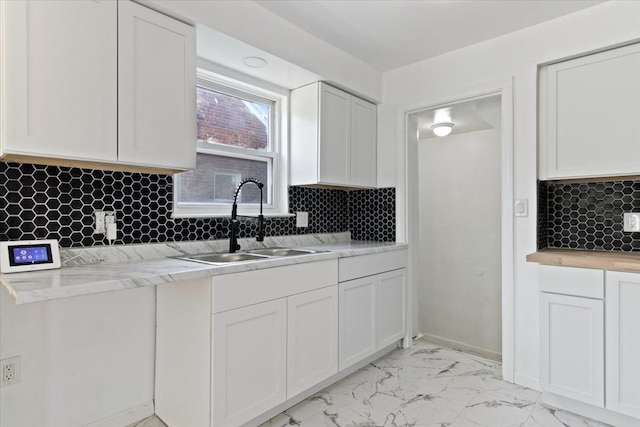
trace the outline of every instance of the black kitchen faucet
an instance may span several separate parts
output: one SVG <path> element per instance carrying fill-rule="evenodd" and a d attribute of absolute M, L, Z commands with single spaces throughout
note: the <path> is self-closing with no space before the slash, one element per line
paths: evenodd
<path fill-rule="evenodd" d="M 230 230 L 230 242 L 229 253 L 233 253 L 240 249 L 240 246 L 237 241 L 237 238 L 239 230 L 239 222 L 237 212 L 237 198 L 242 187 L 249 182 L 254 183 L 260 190 L 260 212 L 258 216 L 258 232 L 256 238 L 257 242 L 262 242 L 264 240 L 265 232 L 264 227 L 263 204 L 263 190 L 264 184 L 255 178 L 245 178 L 238 186 L 235 192 L 232 208 Z"/>

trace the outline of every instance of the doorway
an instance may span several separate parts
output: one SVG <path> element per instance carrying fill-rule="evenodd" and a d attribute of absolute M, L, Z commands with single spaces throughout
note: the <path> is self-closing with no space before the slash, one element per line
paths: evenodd
<path fill-rule="evenodd" d="M 417 224 L 418 235 L 417 274 L 418 323 L 420 332 L 430 341 L 500 361 L 502 354 L 502 324 L 501 171 L 502 112 L 501 95 L 494 94 L 414 112 L 408 116 L 416 129 L 418 205 Z M 447 136 L 437 136 L 432 126 L 442 122 L 454 125 Z"/>

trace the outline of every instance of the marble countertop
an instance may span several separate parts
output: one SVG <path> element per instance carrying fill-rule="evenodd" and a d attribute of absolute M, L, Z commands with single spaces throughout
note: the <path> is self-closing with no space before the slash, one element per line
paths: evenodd
<path fill-rule="evenodd" d="M 111 251 L 107 248 L 95 248 L 72 251 L 63 256 L 63 263 L 76 259 L 74 263 L 68 263 L 60 269 L 7 274 L 0 274 L 0 281 L 15 299 L 17 304 L 31 303 L 63 298 L 149 286 L 221 275 L 288 265 L 405 249 L 408 245 L 385 242 L 375 242 L 355 241 L 325 238 L 321 235 L 314 235 L 315 239 L 295 237 L 295 241 L 286 241 L 280 238 L 262 245 L 266 247 L 281 246 L 296 247 L 326 251 L 312 254 L 292 257 L 272 258 L 256 261 L 210 265 L 170 257 L 215 252 L 224 252 L 224 250 L 213 250 L 224 246 L 224 242 L 195 242 L 179 244 L 134 245 L 114 247 L 110 258 L 95 258 L 99 251 Z M 77 258 L 86 260 L 78 262 Z M 244 248 L 252 249 L 245 244 Z M 156 256 L 164 253 L 164 257 Z"/>
<path fill-rule="evenodd" d="M 526 256 L 527 262 L 534 262 L 546 265 L 564 266 L 573 267 L 609 270 L 617 271 L 640 272 L 640 253 L 636 252 L 602 251 L 567 249 L 561 249 L 545 248 Z"/>

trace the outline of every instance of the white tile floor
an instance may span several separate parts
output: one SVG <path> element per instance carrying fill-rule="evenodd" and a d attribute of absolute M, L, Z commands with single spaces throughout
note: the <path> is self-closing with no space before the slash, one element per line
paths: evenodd
<path fill-rule="evenodd" d="M 283 427 L 288 426 L 321 427 L 373 426 L 388 427 L 412 426 L 435 427 L 606 427 L 606 425 L 577 415 L 543 406 L 539 401 L 540 393 L 536 391 L 502 381 L 500 377 L 500 364 L 483 358 L 437 346 L 418 340 L 410 350 L 398 349 L 386 356 L 275 417 L 260 427 Z M 153 417 L 128 427 L 166 427 L 161 421 Z"/>

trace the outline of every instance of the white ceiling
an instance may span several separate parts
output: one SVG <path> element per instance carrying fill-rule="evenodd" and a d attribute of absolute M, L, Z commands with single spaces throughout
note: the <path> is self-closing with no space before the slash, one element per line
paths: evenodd
<path fill-rule="evenodd" d="M 483 41 L 590 7 L 604 2 L 600 0 L 586 1 L 578 0 L 342 0 L 253 0 L 259 5 L 313 35 L 384 72 Z"/>

